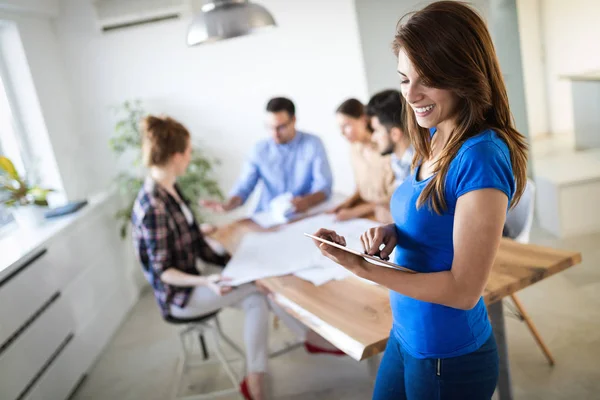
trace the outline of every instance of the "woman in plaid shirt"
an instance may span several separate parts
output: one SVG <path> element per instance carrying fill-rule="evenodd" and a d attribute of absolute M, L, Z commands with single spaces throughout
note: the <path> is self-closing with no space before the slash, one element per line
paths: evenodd
<path fill-rule="evenodd" d="M 241 391 L 247 399 L 263 400 L 268 356 L 268 318 L 270 309 L 300 338 L 306 341 L 305 347 L 310 352 L 341 353 L 322 338 L 286 313 L 259 291 L 253 283 L 233 288 L 226 285 L 226 280 L 219 275 L 202 276 L 196 267 L 198 257 L 206 262 L 224 266 L 230 256 L 217 254 L 205 241 L 186 200 L 176 184 L 176 179 L 185 173 L 191 159 L 192 149 L 190 135 L 185 127 L 174 119 L 149 116 L 144 119 L 142 126 L 142 146 L 144 163 L 149 169 L 149 174 L 135 201 L 132 214 L 133 237 L 138 259 L 142 265 L 146 277 L 152 286 L 163 317 L 187 318 L 209 314 L 224 307 L 236 307 L 245 310 L 244 338 L 247 355 L 248 375 L 241 385 Z"/>

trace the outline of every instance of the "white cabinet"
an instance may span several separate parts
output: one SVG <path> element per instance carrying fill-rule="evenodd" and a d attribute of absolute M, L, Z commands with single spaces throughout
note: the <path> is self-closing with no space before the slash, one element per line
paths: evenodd
<path fill-rule="evenodd" d="M 0 284 L 0 343 L 4 343 L 39 310 L 58 289 L 54 283 L 50 271 L 46 248 L 37 251 L 20 265 L 17 269 Z"/>
<path fill-rule="evenodd" d="M 44 373 L 27 394 L 23 400 L 43 400 L 66 399 L 81 379 L 82 363 L 77 362 L 78 359 L 77 354 L 78 348 L 73 336 L 69 336 L 65 342 L 59 353 L 48 367 Z"/>
<path fill-rule="evenodd" d="M 55 400 L 66 399 L 93 364 L 139 296 L 139 288 L 132 273 L 132 259 L 126 252 L 131 250 L 119 237 L 118 227 L 114 217 L 117 199 L 109 197 L 85 208 L 67 224 L 62 223 L 56 233 L 34 245 L 31 252 L 8 271 L 3 269 L 0 278 L 0 400 Z"/>
<path fill-rule="evenodd" d="M 49 306 L 41 312 L 37 318 L 29 325 L 23 331 L 0 355 L 0 386 L 3 399 L 17 399 L 35 379 L 38 374 L 71 333 L 73 328 L 72 323 L 60 296 L 55 296 L 50 299 Z"/>

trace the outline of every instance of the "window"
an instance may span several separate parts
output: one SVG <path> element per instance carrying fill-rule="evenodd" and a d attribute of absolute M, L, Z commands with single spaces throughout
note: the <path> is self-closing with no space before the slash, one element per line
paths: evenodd
<path fill-rule="evenodd" d="M 18 136 L 19 131 L 16 118 L 12 110 L 10 92 L 7 87 L 5 77 L 6 77 L 3 59 L 4 58 L 0 57 L 0 155 L 5 156 L 11 159 L 18 171 L 22 174 L 26 173 L 24 165 L 23 155 L 20 140 L 23 140 Z M 13 220 L 9 212 L 0 204 L 0 230 Z"/>

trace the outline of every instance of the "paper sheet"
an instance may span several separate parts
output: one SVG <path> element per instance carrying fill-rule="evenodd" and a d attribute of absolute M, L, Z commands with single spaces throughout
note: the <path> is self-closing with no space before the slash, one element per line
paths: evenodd
<path fill-rule="evenodd" d="M 272 233 L 255 233 L 247 234 L 243 239 L 240 245 L 223 271 L 223 276 L 232 278 L 231 284 L 235 286 L 263 278 L 290 274 L 299 270 L 310 267 L 310 261 L 301 257 L 289 257 L 294 252 L 303 252 L 310 251 L 310 245 L 298 246 L 290 246 L 295 244 L 284 238 L 280 238 L 280 232 Z"/>
<path fill-rule="evenodd" d="M 247 234 L 225 269 L 223 275 L 232 278 L 232 284 L 237 285 L 268 277 L 298 273 L 300 277 L 319 285 L 334 279 L 343 279 L 351 273 L 322 255 L 312 241 L 303 235 L 304 232 L 314 233 L 320 228 L 332 229 L 346 237 L 347 245 L 357 249 L 361 249 L 360 234 L 378 224 L 370 220 L 360 219 L 342 222 L 336 222 L 333 215 L 321 214 L 282 227 L 275 232 Z"/>
<path fill-rule="evenodd" d="M 321 214 L 333 208 L 344 200 L 344 196 L 339 194 L 333 194 L 330 199 L 310 209 L 303 213 L 289 213 L 289 208 L 285 207 L 285 203 L 291 201 L 291 194 L 285 194 L 278 197 L 271 202 L 271 209 L 263 212 L 256 213 L 250 216 L 253 221 L 263 228 L 267 229 L 275 226 L 282 225 L 296 219 Z"/>
<path fill-rule="evenodd" d="M 365 219 L 358 219 L 341 222 L 335 221 L 333 216 L 319 216 L 308 219 L 306 223 L 304 232 L 310 233 L 314 233 L 321 227 L 333 230 L 345 237 L 348 247 L 360 250 L 362 247 L 360 236 L 367 230 L 379 224 L 375 222 Z M 319 286 L 332 280 L 340 280 L 353 275 L 351 272 L 321 254 L 315 245 L 316 252 L 312 254 L 311 264 L 316 266 L 309 270 L 305 270 L 295 273 L 294 275 L 311 282 L 317 286 Z M 299 224 L 304 221 L 300 221 Z"/>
<path fill-rule="evenodd" d="M 251 218 L 254 222 L 263 228 L 267 229 L 276 226 L 284 224 L 287 222 L 287 218 L 272 212 L 268 211 L 256 213 L 251 216 Z"/>

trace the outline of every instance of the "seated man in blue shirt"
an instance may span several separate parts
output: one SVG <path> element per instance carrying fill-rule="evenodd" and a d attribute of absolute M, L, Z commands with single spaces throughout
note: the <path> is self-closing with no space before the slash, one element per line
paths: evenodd
<path fill-rule="evenodd" d="M 326 200 L 331 195 L 332 181 L 332 174 L 323 144 L 317 136 L 296 130 L 295 106 L 292 101 L 286 98 L 278 97 L 270 100 L 267 105 L 267 126 L 272 137 L 260 141 L 255 145 L 246 161 L 240 177 L 230 193 L 230 197 L 224 202 L 206 201 L 201 204 L 218 212 L 230 211 L 244 204 L 259 182 L 263 185 L 255 212 L 268 211 L 272 200 L 281 195 L 288 194 L 292 195 L 291 203 L 295 212 L 300 213 Z"/>
<path fill-rule="evenodd" d="M 379 151 L 382 155 L 391 155 L 391 164 L 395 177 L 395 187 L 397 188 L 411 173 L 411 168 L 414 151 L 407 133 L 403 130 L 401 93 L 396 90 L 384 90 L 372 96 L 367 105 L 367 114 L 370 118 L 370 123 L 373 130 L 372 141 L 376 144 Z M 375 211 L 376 217 L 379 221 L 386 221 L 393 222 L 389 211 L 389 207 L 378 206 Z"/>

